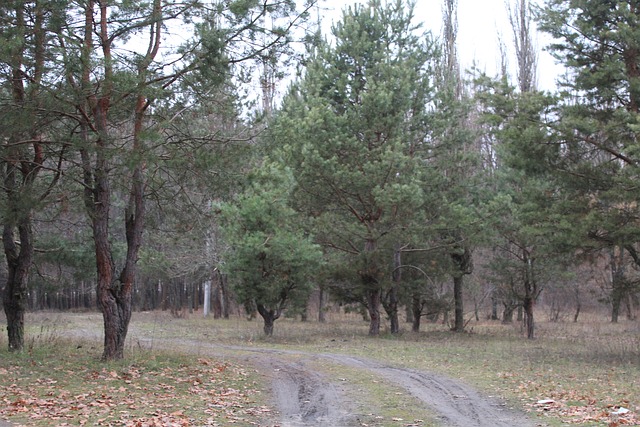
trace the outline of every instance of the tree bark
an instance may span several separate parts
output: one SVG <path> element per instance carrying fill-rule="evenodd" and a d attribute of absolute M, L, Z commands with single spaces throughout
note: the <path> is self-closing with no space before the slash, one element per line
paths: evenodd
<path fill-rule="evenodd" d="M 492 296 L 491 299 L 491 320 L 498 320 L 498 299 L 494 296 Z"/>
<path fill-rule="evenodd" d="M 256 304 L 257 310 L 263 319 L 264 323 L 263 330 L 266 336 L 272 336 L 273 334 L 274 324 L 275 320 L 279 317 L 275 310 L 267 310 L 265 306 L 261 304 Z"/>
<path fill-rule="evenodd" d="M 531 297 L 526 297 L 523 302 L 523 307 L 525 315 L 525 323 L 527 334 L 527 339 L 535 339 L 535 332 L 534 311 L 533 313 L 534 305 L 534 299 Z"/>
<path fill-rule="evenodd" d="M 413 315 L 412 330 L 414 332 L 419 332 L 420 329 L 423 305 L 419 294 L 414 294 L 412 298 L 412 305 L 411 307 Z"/>
<path fill-rule="evenodd" d="M 515 305 L 508 303 L 504 303 L 503 319 L 502 322 L 504 324 L 512 323 L 513 321 L 513 314 L 516 307 Z"/>
<path fill-rule="evenodd" d="M 470 249 L 465 245 L 457 245 L 450 254 L 451 259 L 453 263 L 454 270 L 452 274 L 454 287 L 453 291 L 454 303 L 454 324 L 452 330 L 456 332 L 464 332 L 464 308 L 463 295 L 464 275 L 470 274 L 473 270 L 472 253 Z"/>
<path fill-rule="evenodd" d="M 454 299 L 454 322 L 453 331 L 458 332 L 464 332 L 464 318 L 463 295 L 463 287 L 464 281 L 462 275 L 455 275 L 453 278 L 454 285 L 453 289 Z"/>
<path fill-rule="evenodd" d="M 3 296 L 3 306 L 7 322 L 8 350 L 18 352 L 24 349 L 24 317 L 27 305 L 27 287 L 29 271 L 31 265 L 33 252 L 31 224 L 29 218 L 23 218 L 22 224 L 18 226 L 20 238 L 20 250 L 17 246 L 12 226 L 4 225 L 3 236 L 4 249 L 7 261 L 7 281 L 5 285 Z"/>
<path fill-rule="evenodd" d="M 382 290 L 380 289 L 378 277 L 379 275 L 378 267 L 375 260 L 373 259 L 373 255 L 377 248 L 377 241 L 374 239 L 367 239 L 364 246 L 365 264 L 360 275 L 364 290 L 365 302 L 369 317 L 369 335 L 374 336 L 379 335 L 381 322 L 380 313 L 380 306 L 382 302 Z"/>
<path fill-rule="evenodd" d="M 623 296 L 621 291 L 618 289 L 614 289 L 611 296 L 611 302 L 612 306 L 611 311 L 611 323 L 618 323 L 620 314 Z"/>
<path fill-rule="evenodd" d="M 381 295 L 382 293 L 380 289 L 376 288 L 372 289 L 366 289 L 366 300 L 370 323 L 369 328 L 369 336 L 375 336 L 379 335 L 380 331 L 381 322 L 380 315 Z"/>
<path fill-rule="evenodd" d="M 611 323 L 618 323 L 622 302 L 625 295 L 625 276 L 624 253 L 622 249 L 623 248 L 615 247 L 611 249 L 610 261 L 611 277 L 612 290 L 611 291 L 611 302 L 612 306 L 611 311 Z"/>
<path fill-rule="evenodd" d="M 383 303 L 383 306 L 389 318 L 390 322 L 390 331 L 393 335 L 399 333 L 400 328 L 399 325 L 398 304 L 397 291 L 397 287 L 394 285 L 389 291 L 387 295 L 386 302 Z"/>
<path fill-rule="evenodd" d="M 323 285 L 322 284 L 319 288 L 319 300 L 318 305 L 319 309 L 318 314 L 318 322 L 321 323 L 325 323 L 326 321 L 325 304 L 325 290 Z"/>

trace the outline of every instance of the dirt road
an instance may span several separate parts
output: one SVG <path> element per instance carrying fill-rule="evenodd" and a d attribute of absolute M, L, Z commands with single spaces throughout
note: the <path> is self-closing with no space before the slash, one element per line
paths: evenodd
<path fill-rule="evenodd" d="M 357 411 L 357 403 L 350 394 L 349 384 L 337 378 L 331 378 L 317 370 L 314 364 L 319 361 L 366 372 L 403 389 L 423 405 L 425 416 L 435 413 L 441 427 L 530 427 L 546 425 L 535 422 L 522 413 L 507 408 L 504 403 L 482 395 L 476 390 L 460 381 L 442 375 L 395 366 L 363 358 L 331 353 L 315 353 L 298 351 L 225 345 L 181 338 L 155 338 L 152 347 L 176 348 L 204 356 L 234 359 L 252 365 L 270 381 L 274 404 L 280 414 L 279 427 L 354 427 L 364 425 Z M 78 337 L 98 339 L 86 330 L 68 331 Z"/>
<path fill-rule="evenodd" d="M 225 350 L 237 354 L 246 354 L 242 358 L 254 366 L 270 379 L 276 407 L 281 413 L 281 427 L 346 427 L 362 425 L 355 410 L 355 405 L 348 393 L 348 387 L 337 378 L 328 378 L 315 371 L 312 365 L 314 361 L 321 360 L 355 369 L 364 370 L 404 389 L 424 405 L 425 413 L 436 413 L 440 426 L 453 427 L 528 427 L 539 426 L 524 414 L 507 408 L 504 404 L 482 395 L 476 390 L 460 381 L 437 374 L 392 366 L 367 359 L 337 354 L 308 352 L 207 344 L 195 341 L 180 340 L 180 348 L 197 348 L 199 353 L 211 355 L 224 354 Z M 166 343 L 176 345 L 175 339 Z"/>

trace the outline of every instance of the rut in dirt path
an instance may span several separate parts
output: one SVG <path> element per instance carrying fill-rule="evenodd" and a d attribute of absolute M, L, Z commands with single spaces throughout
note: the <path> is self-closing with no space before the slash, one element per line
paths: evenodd
<path fill-rule="evenodd" d="M 297 427 L 310 426 L 327 427 L 350 426 L 358 425 L 345 404 L 346 396 L 337 387 L 322 376 L 314 372 L 302 362 L 286 362 L 282 360 L 275 360 L 269 357 L 253 356 L 249 360 L 262 371 L 269 370 L 265 374 L 270 377 L 272 391 L 276 405 L 281 415 L 281 427 Z"/>

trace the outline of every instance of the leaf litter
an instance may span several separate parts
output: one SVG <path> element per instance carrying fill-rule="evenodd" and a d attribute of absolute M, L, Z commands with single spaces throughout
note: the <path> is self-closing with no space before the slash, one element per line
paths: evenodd
<path fill-rule="evenodd" d="M 258 425 L 258 421 L 270 415 L 271 409 L 256 403 L 254 399 L 259 391 L 243 367 L 201 358 L 195 363 L 140 363 L 116 369 L 109 367 L 96 368 L 94 363 L 83 367 L 79 361 L 66 361 L 57 366 L 34 363 L 25 366 L 18 363 L 0 368 L 3 380 L 0 386 L 0 417 L 19 421 L 28 420 L 28 425 L 41 425 L 76 426 L 93 425 L 102 426 L 119 425 L 129 427 L 157 427 L 216 426 L 240 423 L 244 425 Z"/>
<path fill-rule="evenodd" d="M 534 412 L 541 416 L 550 415 L 561 419 L 564 423 L 579 425 L 592 424 L 605 425 L 609 427 L 628 426 L 640 426 L 640 420 L 637 407 L 635 410 L 627 409 L 634 406 L 633 400 L 638 396 L 631 396 L 626 393 L 616 389 L 612 383 L 605 386 L 610 392 L 604 395 L 591 392 L 587 386 L 583 389 L 565 389 L 560 385 L 548 379 L 539 378 L 535 379 L 516 379 L 517 375 L 503 373 L 498 375 L 504 379 L 509 379 L 513 382 L 517 381 L 517 389 L 524 403 L 525 408 L 530 412 Z M 603 382 L 594 379 L 593 382 Z"/>

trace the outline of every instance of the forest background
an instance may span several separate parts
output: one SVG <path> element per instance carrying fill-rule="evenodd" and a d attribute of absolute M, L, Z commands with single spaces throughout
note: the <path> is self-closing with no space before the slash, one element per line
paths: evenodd
<path fill-rule="evenodd" d="M 417 332 L 422 319 L 449 323 L 453 331 L 463 331 L 470 319 L 484 317 L 510 322 L 516 313 L 525 321 L 527 338 L 535 338 L 535 307 L 546 307 L 551 319 L 560 320 L 570 311 L 575 322 L 585 307 L 608 306 L 613 323 L 624 315 L 635 320 L 638 303 L 638 99 L 640 67 L 639 9 L 634 1 L 548 1 L 540 7 L 523 0 L 508 3 L 511 29 L 501 49 L 502 64 L 496 76 L 461 68 L 458 55 L 457 0 L 443 0 L 441 35 L 420 28 L 410 1 L 373 1 L 345 9 L 328 36 L 319 32 L 322 3 L 252 1 L 183 2 L 14 0 L 0 5 L 0 92 L 2 191 L 0 202 L 5 257 L 3 301 L 10 350 L 24 348 L 24 315 L 27 310 L 99 308 L 104 318 L 104 360 L 121 358 L 133 310 L 166 309 L 177 315 L 210 303 L 214 316 L 261 315 L 268 335 L 281 315 L 305 317 L 311 300 L 320 322 L 331 305 L 362 311 L 372 335 L 399 332 L 401 310 Z M 537 90 L 536 26 L 554 38 L 548 48 L 566 71 L 553 92 Z M 282 97 L 276 95 L 283 84 L 289 87 Z"/>

